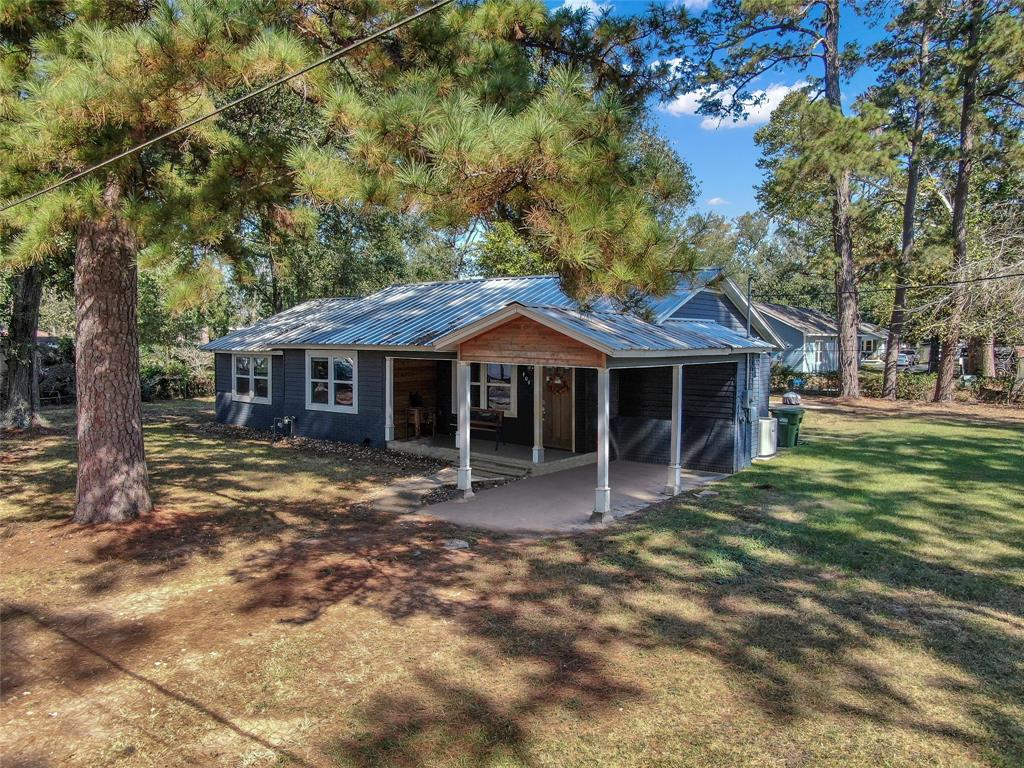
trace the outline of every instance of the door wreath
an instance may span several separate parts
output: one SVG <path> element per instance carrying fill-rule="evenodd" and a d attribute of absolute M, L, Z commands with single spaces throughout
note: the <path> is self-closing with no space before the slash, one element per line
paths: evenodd
<path fill-rule="evenodd" d="M 570 384 L 566 377 L 560 374 L 553 374 L 553 375 L 546 377 L 546 385 L 549 392 L 556 395 L 568 392 L 570 388 Z"/>

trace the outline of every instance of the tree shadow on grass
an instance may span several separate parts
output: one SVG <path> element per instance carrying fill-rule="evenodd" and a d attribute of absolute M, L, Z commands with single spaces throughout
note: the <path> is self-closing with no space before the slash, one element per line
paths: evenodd
<path fill-rule="evenodd" d="M 442 586 L 473 590 L 477 599 L 463 610 L 445 612 L 474 643 L 475 652 L 495 668 L 525 657 L 547 671 L 521 694 L 503 698 L 489 693 L 487 686 L 421 676 L 417 693 L 380 697 L 365 708 L 362 732 L 336 739 L 331 750 L 344 765 L 420 765 L 440 757 L 479 765 L 511 757 L 529 765 L 530 734 L 552 714 L 579 700 L 588 715 L 625 700 L 644 701 L 652 693 L 631 681 L 637 669 L 610 674 L 600 647 L 614 643 L 636 651 L 693 653 L 726 666 L 758 711 L 784 724 L 833 712 L 925 739 L 940 738 L 1000 763 L 1013 764 L 1024 752 L 1024 734 L 1019 715 L 1024 695 L 1024 667 L 1010 660 L 1024 658 L 1024 589 L 1011 569 L 1024 551 L 1024 516 L 1003 503 L 1024 489 L 1007 467 L 1024 466 L 1024 448 L 1004 429 L 981 446 L 974 438 L 879 434 L 826 448 L 840 472 L 823 491 L 822 479 L 798 465 L 771 465 L 724 483 L 722 496 L 710 503 L 679 500 L 649 511 L 641 523 L 610 535 L 596 534 L 524 550 L 514 565 L 449 574 Z M 885 655 L 887 648 L 901 648 L 926 670 L 933 663 L 954 671 L 955 677 L 928 682 L 962 717 L 952 721 L 930 710 Z M 942 538 L 963 543 L 965 557 L 973 545 L 996 544 L 1014 554 L 962 563 L 956 555 L 927 555 Z M 882 467 L 911 476 L 921 472 L 930 480 L 916 490 L 877 488 L 867 482 Z M 805 509 L 798 518 L 772 517 L 774 507 Z M 412 578 L 389 586 L 430 591 L 430 573 L 427 586 Z M 900 511 L 919 504 L 930 511 L 907 520 Z M 577 663 L 583 677 L 560 677 L 557 671 Z M 438 613 L 436 599 L 417 603 L 426 614 Z"/>
<path fill-rule="evenodd" d="M 252 621 L 277 621 L 283 630 L 327 619 L 335 606 L 362 606 L 378 612 L 400 632 L 404 623 L 421 618 L 444 620 L 464 641 L 474 667 L 494 670 L 484 680 L 419 669 L 403 690 L 385 689 L 363 705 L 358 722 L 340 729 L 323 747 L 340 764 L 366 766 L 512 762 L 531 765 L 537 736 L 554 718 L 608 718 L 626 703 L 655 707 L 649 664 L 712 664 L 743 694 L 734 718 L 758 715 L 785 727 L 835 712 L 847 718 L 851 733 L 868 724 L 1006 764 L 1024 754 L 1019 703 L 1024 695 L 1024 643 L 1024 590 L 1014 569 L 1024 554 L 1024 517 L 1005 503 L 1024 491 L 1012 468 L 1024 462 L 1019 431 L 986 427 L 982 441 L 973 426 L 971 435 L 870 431 L 854 441 L 817 439 L 782 461 L 763 464 L 720 485 L 721 496 L 704 502 L 682 497 L 649 510 L 637 523 L 602 532 L 538 543 L 513 542 L 421 517 L 386 516 L 361 503 L 252 501 L 259 488 L 197 458 L 177 457 L 179 483 L 191 482 L 218 501 L 188 514 L 129 529 L 121 539 L 95 551 L 96 562 L 150 564 L 142 578 L 160 578 L 199 556 L 216 560 L 230 544 L 246 543 L 249 551 L 226 572 L 241 590 L 237 610 Z M 303 468 L 290 461 L 262 466 L 285 482 Z M 474 542 L 470 552 L 446 551 L 438 541 L 454 534 Z M 879 475 L 887 471 L 907 480 L 897 488 Z M 681 698 L 679 706 L 696 707 L 699 699 Z M 940 697 L 943 707 L 928 707 L 927 697 Z"/>
<path fill-rule="evenodd" d="M 115 620 L 105 614 L 87 611 L 55 614 L 36 606 L 14 603 L 0 606 L 0 620 L 4 622 L 3 667 L 26 667 L 28 660 L 18 650 L 25 637 L 39 631 L 57 642 L 56 652 L 47 653 L 37 664 L 45 664 L 49 671 L 32 675 L 36 681 L 60 679 L 61 685 L 73 691 L 112 680 L 126 680 L 141 687 L 148 699 L 163 699 L 191 710 L 196 715 L 226 729 L 248 742 L 270 752 L 289 764 L 304 766 L 309 764 L 296 754 L 236 724 L 232 719 L 193 696 L 178 690 L 140 671 L 124 660 L 136 650 L 158 644 L 162 633 L 148 622 Z M 159 742 L 168 749 L 176 746 L 143 725 L 140 718 L 127 716 L 125 702 L 121 701 L 113 708 L 97 700 L 92 705 L 94 712 L 103 711 L 147 740 Z M 29 679 L 27 674 L 13 686 L 5 685 L 4 699 L 17 694 L 22 684 Z"/>

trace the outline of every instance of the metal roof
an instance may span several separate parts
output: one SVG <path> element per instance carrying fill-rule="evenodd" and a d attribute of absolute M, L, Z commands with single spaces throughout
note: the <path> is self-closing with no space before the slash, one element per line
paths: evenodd
<path fill-rule="evenodd" d="M 838 325 L 836 319 L 827 313 L 817 309 L 762 302 L 754 302 L 754 307 L 761 312 L 798 330 L 807 335 L 820 336 L 838 336 Z M 859 334 L 875 336 L 881 338 L 886 336 L 888 332 L 873 323 L 861 322 L 858 329 Z"/>
<path fill-rule="evenodd" d="M 631 315 L 605 312 L 583 312 L 555 307 L 527 305 L 528 314 L 536 315 L 564 328 L 574 336 L 586 340 L 610 353 L 621 352 L 680 352 L 710 350 L 769 350 L 773 345 L 762 341 L 748 338 L 714 321 L 669 319 L 659 326 Z"/>
<path fill-rule="evenodd" d="M 564 292 L 556 275 L 462 280 L 458 281 L 395 285 L 358 300 L 322 300 L 307 302 L 247 328 L 230 333 L 203 346 L 208 351 L 256 351 L 273 348 L 316 346 L 432 347 L 435 340 L 514 303 L 580 310 L 579 305 Z M 680 276 L 676 289 L 664 297 L 648 299 L 652 316 L 659 317 L 685 301 L 720 274 L 718 268 L 698 272 L 692 279 Z M 598 299 L 591 308 L 597 312 L 615 313 L 616 307 L 607 299 Z"/>
<path fill-rule="evenodd" d="M 233 331 L 202 346 L 202 349 L 210 351 L 268 351 L 274 348 L 282 335 L 306 323 L 326 323 L 335 322 L 339 316 L 344 314 L 345 309 L 360 300 L 352 298 L 328 298 L 307 301 L 261 321 L 249 327 Z"/>

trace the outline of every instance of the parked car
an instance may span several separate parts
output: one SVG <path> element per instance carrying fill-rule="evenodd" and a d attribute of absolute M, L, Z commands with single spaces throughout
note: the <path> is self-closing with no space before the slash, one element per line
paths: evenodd
<path fill-rule="evenodd" d="M 860 367 L 863 369 L 873 371 L 883 371 L 885 366 L 885 361 L 884 357 L 869 357 L 862 361 Z M 912 359 L 908 354 L 901 352 L 897 358 L 897 367 L 900 369 L 906 369 L 913 365 Z"/>

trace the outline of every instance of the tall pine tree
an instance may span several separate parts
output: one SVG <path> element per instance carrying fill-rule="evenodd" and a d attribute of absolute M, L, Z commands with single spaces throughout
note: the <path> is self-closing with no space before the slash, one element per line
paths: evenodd
<path fill-rule="evenodd" d="M 842 81 L 860 57 L 854 47 L 840 45 L 841 22 L 854 8 L 842 0 L 764 0 L 752 3 L 745 0 L 718 0 L 694 20 L 689 37 L 691 45 L 679 51 L 685 60 L 680 67 L 691 87 L 701 93 L 703 113 L 738 117 L 757 99 L 758 78 L 769 72 L 796 68 L 806 73 L 808 88 L 821 94 L 832 116 L 817 116 L 830 122 L 836 141 L 836 155 L 850 154 L 842 145 L 849 140 L 852 130 L 843 126 Z M 839 356 L 842 396 L 859 397 L 858 367 L 859 363 L 857 279 L 851 224 L 851 167 L 833 161 L 828 169 L 832 246 L 835 262 L 835 283 L 839 333 Z"/>
<path fill-rule="evenodd" d="M 136 309 L 138 265 L 190 255 L 198 275 L 210 253 L 237 254 L 237 239 L 248 231 L 275 237 L 295 218 L 296 192 L 313 195 L 320 206 L 333 199 L 400 210 L 422 209 L 435 225 L 454 230 L 474 220 L 507 220 L 548 255 L 570 289 L 581 295 L 659 290 L 667 286 L 666 270 L 683 263 L 670 230 L 676 205 L 687 200 L 687 179 L 638 133 L 649 96 L 670 97 L 679 86 L 662 67 L 643 67 L 678 30 L 685 13 L 662 8 L 641 16 L 594 20 L 581 13 L 550 13 L 536 0 L 448 7 L 287 86 L 325 115 L 326 132 L 318 137 L 269 135 L 264 125 L 247 134 L 225 113 L 106 168 L 89 178 L 14 209 L 2 220 L 18 251 L 29 254 L 58 232 L 71 232 L 75 241 L 79 464 L 75 521 L 124 521 L 151 509 L 141 422 Z M 412 12 L 405 0 L 294 3 L 283 0 L 181 0 L 140 3 L 68 2 L 18 5 L 19 23 L 30 28 L 44 14 L 48 19 L 14 67 L 6 49 L 0 105 L 0 197 L 9 199 L 66 176 L 210 110 L 236 92 L 270 80 Z"/>

